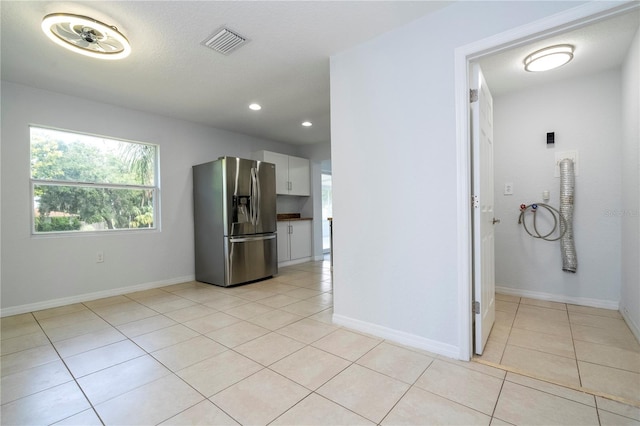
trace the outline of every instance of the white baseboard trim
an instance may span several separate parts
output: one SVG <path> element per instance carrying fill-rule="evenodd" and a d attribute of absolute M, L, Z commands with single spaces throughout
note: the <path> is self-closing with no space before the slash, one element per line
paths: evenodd
<path fill-rule="evenodd" d="M 632 319 L 628 314 L 627 310 L 623 308 L 623 309 L 620 310 L 621 314 L 623 317 L 628 326 L 638 341 L 640 342 L 640 326 L 632 320 Z"/>
<path fill-rule="evenodd" d="M 619 310 L 619 302 L 615 301 L 578 297 L 574 297 L 549 293 L 518 289 L 495 285 L 495 291 L 499 293 L 516 296 L 549 301 L 592 307 L 614 310 Z"/>
<path fill-rule="evenodd" d="M 355 319 L 334 313 L 332 318 L 335 324 L 343 326 L 404 345 L 424 350 L 455 359 L 459 359 L 459 347 L 436 341 L 408 333 Z"/>
<path fill-rule="evenodd" d="M 290 266 L 311 261 L 313 257 L 307 257 L 303 258 L 287 261 L 280 262 L 278 263 L 278 267 L 283 267 Z"/>
<path fill-rule="evenodd" d="M 76 303 L 80 303 L 103 298 L 115 296 L 176 284 L 195 280 L 195 275 L 187 275 L 189 276 L 177 277 L 165 280 L 140 284 L 131 286 L 112 289 L 79 295 L 55 299 L 39 302 L 0 309 L 0 317 L 15 315 L 68 305 Z"/>

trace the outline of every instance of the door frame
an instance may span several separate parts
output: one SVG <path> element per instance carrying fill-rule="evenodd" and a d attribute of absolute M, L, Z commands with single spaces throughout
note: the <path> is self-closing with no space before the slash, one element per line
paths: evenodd
<path fill-rule="evenodd" d="M 458 327 L 459 359 L 469 361 L 473 355 L 473 316 L 471 310 L 473 298 L 472 292 L 473 286 L 472 264 L 473 259 L 471 198 L 472 192 L 470 115 L 469 108 L 469 71 L 470 63 L 477 59 L 515 47 L 528 44 L 582 26 L 638 8 L 638 3 L 634 1 L 614 4 L 607 2 L 593 1 L 496 35 L 456 48 L 454 53 L 455 67 L 456 152 L 457 160 L 457 248 L 457 262 L 459 266 L 458 283 Z"/>

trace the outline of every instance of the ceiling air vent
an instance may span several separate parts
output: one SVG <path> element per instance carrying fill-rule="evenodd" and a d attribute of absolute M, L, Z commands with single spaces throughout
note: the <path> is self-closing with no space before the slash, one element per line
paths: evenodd
<path fill-rule="evenodd" d="M 225 55 L 229 54 L 236 49 L 250 40 L 226 28 L 222 28 L 214 33 L 202 42 L 203 45 Z"/>

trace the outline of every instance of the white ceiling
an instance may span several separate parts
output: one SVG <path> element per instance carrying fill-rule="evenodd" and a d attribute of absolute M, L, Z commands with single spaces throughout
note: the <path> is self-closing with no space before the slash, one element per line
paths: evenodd
<path fill-rule="evenodd" d="M 637 7 L 635 10 L 567 32 L 504 51 L 500 53 L 481 58 L 479 62 L 493 96 L 496 97 L 512 91 L 519 90 L 536 85 L 549 83 L 579 76 L 591 74 L 606 70 L 619 68 L 626 56 L 632 40 L 640 25 L 640 12 Z M 525 57 L 529 54 L 545 47 L 557 44 L 570 44 L 575 47 L 573 60 L 567 64 L 554 70 L 540 73 L 525 72 L 523 62 Z"/>
<path fill-rule="evenodd" d="M 329 62 L 330 56 L 418 18 L 450 3 L 425 1 L 123 1 L 47 2 L 2 0 L 1 9 L 1 79 L 103 102 L 188 120 L 227 130 L 293 144 L 309 144 L 330 141 Z M 54 44 L 46 38 L 40 28 L 43 16 L 58 12 L 85 15 L 117 28 L 131 41 L 133 53 L 122 61 L 101 61 L 75 54 Z M 223 24 L 251 41 L 226 57 L 199 44 Z M 264 107 L 260 112 L 251 112 L 247 107 L 250 102 L 258 102 Z M 305 120 L 313 121 L 313 126 L 307 129 L 299 124 Z"/>
<path fill-rule="evenodd" d="M 40 88 L 191 121 L 236 132 L 293 144 L 309 144 L 330 141 L 329 84 L 329 57 L 448 5 L 451 2 L 417 1 L 99 1 L 68 2 L 4 1 L 0 2 L 1 22 L 1 79 Z M 625 15 L 565 34 L 484 58 L 480 61 L 494 96 L 532 85 L 619 67 L 638 26 L 638 10 Z M 50 42 L 39 28 L 44 15 L 57 12 L 85 15 L 116 27 L 131 41 L 133 54 L 122 61 L 101 61 L 74 54 Z M 539 74 L 523 72 L 521 63 L 525 55 L 541 47 L 557 43 L 570 43 L 576 45 L 575 60 L 556 71 Z M 229 56 L 220 55 L 200 44 L 223 24 L 251 40 Z M 264 108 L 257 113 L 247 109 L 250 102 L 259 102 Z M 313 127 L 305 128 L 299 124 L 305 120 L 313 121 Z"/>

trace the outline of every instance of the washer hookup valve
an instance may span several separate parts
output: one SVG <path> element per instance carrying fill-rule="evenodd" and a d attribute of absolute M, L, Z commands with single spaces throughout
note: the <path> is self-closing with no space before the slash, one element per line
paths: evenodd
<path fill-rule="evenodd" d="M 531 207 L 534 212 L 537 210 L 538 206 L 537 204 L 532 204 Z"/>
<path fill-rule="evenodd" d="M 526 204 L 521 204 L 520 206 L 520 210 L 522 211 L 526 210 L 527 207 Z"/>

